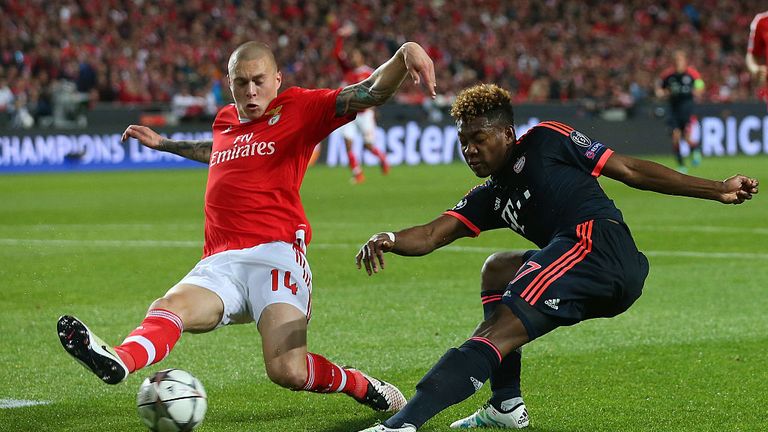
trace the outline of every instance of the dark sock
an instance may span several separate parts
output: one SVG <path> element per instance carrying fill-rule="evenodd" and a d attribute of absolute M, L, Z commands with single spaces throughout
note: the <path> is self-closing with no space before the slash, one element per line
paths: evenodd
<path fill-rule="evenodd" d="M 499 366 L 501 357 L 498 350 L 489 340 L 482 338 L 472 338 L 459 347 L 450 349 L 421 380 L 416 387 L 416 393 L 403 409 L 384 422 L 385 426 L 394 428 L 409 424 L 419 427 L 442 410 L 466 399 L 475 393 L 489 377 L 492 371 Z"/>
<path fill-rule="evenodd" d="M 522 349 L 520 348 L 511 352 L 505 356 L 499 367 L 493 371 L 490 379 L 492 395 L 489 401 L 496 409 L 501 409 L 501 402 L 517 397 L 522 397 L 520 386 Z"/>
<path fill-rule="evenodd" d="M 508 354 L 503 360 L 498 368 L 493 371 L 490 377 L 492 396 L 489 402 L 500 410 L 501 402 L 516 397 L 521 397 L 520 381 L 521 373 L 521 348 Z M 481 291 L 481 299 L 483 306 L 484 318 L 488 320 L 496 307 L 501 304 L 501 297 L 504 291 L 489 291 Z"/>
<path fill-rule="evenodd" d="M 676 157 L 677 162 L 679 166 L 683 166 L 685 165 L 683 156 L 682 155 L 678 150 L 675 155 Z"/>
<path fill-rule="evenodd" d="M 497 291 L 491 290 L 486 291 L 481 291 L 481 303 L 482 301 L 484 319 L 487 320 L 489 319 L 497 306 L 501 304 L 501 300 L 504 292 L 503 290 Z"/>

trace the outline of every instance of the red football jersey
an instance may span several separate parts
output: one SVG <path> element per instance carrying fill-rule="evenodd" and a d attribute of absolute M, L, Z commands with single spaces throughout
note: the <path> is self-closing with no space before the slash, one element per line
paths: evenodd
<path fill-rule="evenodd" d="M 748 43 L 748 52 L 752 54 L 756 57 L 766 59 L 768 62 L 768 11 L 756 15 L 750 26 L 750 33 Z"/>
<path fill-rule="evenodd" d="M 297 229 L 305 229 L 307 245 L 311 239 L 311 231 L 300 199 L 299 190 L 315 145 L 329 135 L 333 130 L 354 119 L 355 114 L 339 118 L 335 114 L 336 97 L 341 90 L 322 89 L 314 90 L 293 87 L 284 91 L 271 102 L 261 118 L 241 124 L 235 105 L 231 104 L 220 110 L 213 124 L 213 142 L 205 198 L 205 232 L 204 257 L 226 250 L 247 248 L 274 241 L 294 242 Z"/>

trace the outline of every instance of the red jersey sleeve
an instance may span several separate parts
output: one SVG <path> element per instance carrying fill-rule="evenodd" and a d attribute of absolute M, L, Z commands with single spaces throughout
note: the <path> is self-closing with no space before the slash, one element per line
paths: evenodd
<path fill-rule="evenodd" d="M 319 142 L 324 139 L 332 132 L 336 129 L 351 121 L 356 117 L 355 113 L 340 117 L 336 116 L 336 100 L 338 95 L 342 89 L 297 89 L 298 92 L 297 97 L 303 101 L 304 117 L 308 133 L 312 136 L 315 143 Z"/>
<path fill-rule="evenodd" d="M 755 16 L 750 26 L 750 33 L 748 43 L 748 52 L 757 57 L 768 57 L 768 10 Z"/>

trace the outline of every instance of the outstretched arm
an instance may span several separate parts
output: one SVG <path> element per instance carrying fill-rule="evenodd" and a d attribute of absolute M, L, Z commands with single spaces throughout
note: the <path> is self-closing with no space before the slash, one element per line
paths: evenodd
<path fill-rule="evenodd" d="M 175 140 L 171 140 L 161 136 L 151 129 L 147 127 L 138 125 L 129 125 L 122 135 L 122 141 L 126 141 L 129 137 L 138 140 L 142 145 L 156 150 L 170 152 L 186 158 L 204 163 L 209 163 L 213 144 L 212 140 L 197 141 Z"/>
<path fill-rule="evenodd" d="M 752 195 L 758 193 L 758 180 L 742 175 L 735 175 L 723 181 L 715 181 L 682 174 L 657 163 L 614 153 L 608 160 L 602 170 L 602 174 L 608 177 L 622 182 L 634 188 L 653 191 L 665 194 L 685 196 L 713 200 L 728 204 L 740 204 L 752 198 Z"/>
<path fill-rule="evenodd" d="M 363 264 L 369 276 L 384 268 L 384 262 L 383 253 L 390 252 L 405 256 L 419 256 L 428 254 L 436 249 L 449 244 L 459 238 L 475 235 L 472 231 L 456 218 L 446 215 L 442 215 L 426 225 L 416 226 L 393 233 L 379 233 L 372 236 L 360 249 L 355 259 L 358 270 Z"/>
<path fill-rule="evenodd" d="M 431 97 L 436 97 L 435 87 L 436 87 L 433 62 L 421 46 L 413 42 L 407 42 L 401 46 L 393 57 L 374 71 L 370 77 L 358 83 L 347 86 L 338 94 L 336 102 L 336 116 L 342 116 L 361 111 L 371 107 L 384 104 L 399 88 L 401 84 L 409 74 L 417 85 L 423 80 L 426 88 Z"/>
<path fill-rule="evenodd" d="M 344 39 L 341 34 L 337 34 L 334 47 L 333 54 L 340 66 L 343 73 L 352 70 L 352 68 L 347 59 L 346 55 L 343 50 Z"/>

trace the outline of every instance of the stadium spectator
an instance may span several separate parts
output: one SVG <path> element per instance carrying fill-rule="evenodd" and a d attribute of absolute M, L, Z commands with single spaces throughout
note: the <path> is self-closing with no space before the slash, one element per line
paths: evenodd
<path fill-rule="evenodd" d="M 728 204 L 740 204 L 758 192 L 758 181 L 740 174 L 719 182 L 685 175 L 655 163 L 616 154 L 610 148 L 561 123 L 550 121 L 538 124 L 521 137 L 516 137 L 511 94 L 495 85 L 482 84 L 460 92 L 450 112 L 456 121 L 461 148 L 468 165 L 476 176 L 490 179 L 468 192 L 456 206 L 428 224 L 371 236 L 355 257 L 359 269 L 363 264 L 368 275 L 383 269 L 385 252 L 408 256 L 422 256 L 463 237 L 475 237 L 483 231 L 510 228 L 541 248 L 524 252 L 500 252 L 488 258 L 482 278 L 493 276 L 494 282 L 480 285 L 485 318 L 468 341 L 446 353 L 416 386 L 416 393 L 399 413 L 363 432 L 414 432 L 439 412 L 472 396 L 490 377 L 492 393 L 489 403 L 468 417 L 452 423 L 451 428 L 499 427 L 523 428 L 529 421 L 519 390 L 519 357 L 511 354 L 525 344 L 560 327 L 599 317 L 612 317 L 624 312 L 639 298 L 648 270 L 648 259 L 638 250 L 622 215 L 595 179 L 602 174 L 638 189 L 713 200 Z"/>
<path fill-rule="evenodd" d="M 674 66 L 667 69 L 662 73 L 656 92 L 659 97 L 667 97 L 669 102 L 668 123 L 671 130 L 673 150 L 678 164 L 678 171 L 685 173 L 687 169 L 681 147 L 681 141 L 683 137 L 691 150 L 693 166 L 698 166 L 701 161 L 701 152 L 697 143 L 691 140 L 691 130 L 690 126 L 695 107 L 695 99 L 700 98 L 704 90 L 705 84 L 698 71 L 688 64 L 687 54 L 681 50 L 675 50 L 673 55 Z"/>
<path fill-rule="evenodd" d="M 188 85 L 182 84 L 179 91 L 171 98 L 171 112 L 177 119 L 182 121 L 195 120 L 202 120 L 207 114 L 208 100 L 203 96 L 197 95 L 193 95 Z"/>
<path fill-rule="evenodd" d="M 300 200 L 299 191 L 313 146 L 362 110 L 385 103 L 396 92 L 406 77 L 423 82 L 432 96 L 435 88 L 432 61 L 418 44 L 407 42 L 366 80 L 337 90 L 290 87 L 278 95 L 283 79 L 270 48 L 259 42 L 248 42 L 237 47 L 228 61 L 228 76 L 234 104 L 221 109 L 213 125 L 212 141 L 174 141 L 165 139 L 147 127 L 130 125 L 122 138 L 132 137 L 149 148 L 171 152 L 210 165 L 205 200 L 205 233 L 204 256 L 197 266 L 165 295 L 153 302 L 143 322 L 114 350 L 94 335 L 79 319 L 64 315 L 58 321 L 58 335 L 66 351 L 105 382 L 116 385 L 130 374 L 165 358 L 184 332 L 207 332 L 228 324 L 255 323 L 262 339 L 263 358 L 270 380 L 286 388 L 324 393 L 342 392 L 375 409 L 396 412 L 406 401 L 397 388 L 353 369 L 341 367 L 307 350 L 307 326 L 310 315 L 312 276 L 306 257 L 306 248 L 311 239 L 311 230 Z"/>
<path fill-rule="evenodd" d="M 765 0 L 727 0 L 711 4 L 630 0 L 623 2 L 522 0 L 513 2 L 461 0 L 446 2 L 371 1 L 305 2 L 224 1 L 188 2 L 161 0 L 148 4 L 127 0 L 104 2 L 28 2 L 10 0 L 0 4 L 0 66 L 14 89 L 14 80 L 47 73 L 46 81 L 54 81 L 65 75 L 87 89 L 92 85 L 91 68 L 96 71 L 96 86 L 103 90 L 111 71 L 120 71 L 120 79 L 110 84 L 120 86 L 122 103 L 169 102 L 175 89 L 185 82 L 202 87 L 221 78 L 215 65 L 226 63 L 224 46 L 236 45 L 252 37 L 275 45 L 277 61 L 283 70 L 291 73 L 285 84 L 299 82 L 311 87 L 334 87 L 344 76 L 332 55 L 334 36 L 340 23 L 355 22 L 358 30 L 348 42 L 361 48 L 369 62 L 381 63 L 409 36 L 420 41 L 435 62 L 442 93 L 448 96 L 479 81 L 497 83 L 513 91 L 516 102 L 530 100 L 584 101 L 596 110 L 616 105 L 614 84 L 621 94 L 653 94 L 654 86 L 644 75 L 658 76 L 667 64 L 663 48 L 673 43 L 688 54 L 709 82 L 703 101 L 731 101 L 752 98 L 749 80 L 737 73 L 746 69 L 742 48 L 747 35 L 732 30 L 746 27 Z M 414 87 L 406 84 L 397 99 L 421 105 L 424 96 Z M 98 92 L 103 101 L 112 100 L 111 92 Z M 81 78 L 79 70 L 84 55 L 86 60 Z M 11 78 L 9 72 L 13 68 L 21 73 Z M 451 37 L 445 37 L 445 29 L 451 29 Z M 632 104 L 644 99 L 633 97 Z"/>
<path fill-rule="evenodd" d="M 20 94 L 14 101 L 14 106 L 11 121 L 11 127 L 13 128 L 28 129 L 33 127 L 35 123 L 34 116 L 31 114 L 27 104 L 27 94 Z"/>
<path fill-rule="evenodd" d="M 0 127 L 8 123 L 11 114 L 13 110 L 14 102 L 15 97 L 14 97 L 13 93 L 8 85 L 7 80 L 2 76 L 0 76 Z"/>

